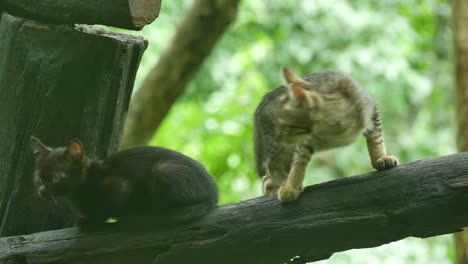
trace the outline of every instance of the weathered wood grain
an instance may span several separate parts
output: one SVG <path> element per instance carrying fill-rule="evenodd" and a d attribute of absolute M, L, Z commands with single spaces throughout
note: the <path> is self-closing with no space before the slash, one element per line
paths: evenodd
<path fill-rule="evenodd" d="M 29 144 L 31 135 L 37 136 L 52 146 L 60 146 L 77 136 L 85 143 L 88 154 L 103 157 L 116 150 L 121 134 L 139 61 L 146 47 L 146 43 L 142 38 L 113 33 L 109 31 L 89 26 L 56 26 L 23 19 L 3 13 L 0 24 L 0 235 L 22 234 L 60 228 L 71 225 L 73 215 L 64 207 L 58 207 L 40 200 L 32 189 L 32 156 Z"/>
<path fill-rule="evenodd" d="M 4 9 L 5 11 L 15 15 L 37 20 L 62 24 L 102 24 L 104 25 L 138 30 L 149 24 L 157 18 L 159 14 L 161 6 L 161 0 L 59 0 L 0 0 L 0 9 Z"/>
<path fill-rule="evenodd" d="M 384 171 L 341 179 L 307 187 L 298 201 L 290 204 L 282 204 L 274 197 L 262 197 L 220 207 L 201 221 L 176 228 L 152 231 L 81 234 L 74 228 L 0 239 L 0 263 L 107 263 L 128 264 L 132 263 L 175 264 L 181 263 L 228 264 L 280 264 L 295 256 L 301 256 L 303 260 L 312 261 L 327 258 L 336 252 L 357 248 L 373 247 L 410 236 L 417 237 L 426 237 L 455 232 L 468 225 L 468 152 L 438 158 L 419 161 Z"/>

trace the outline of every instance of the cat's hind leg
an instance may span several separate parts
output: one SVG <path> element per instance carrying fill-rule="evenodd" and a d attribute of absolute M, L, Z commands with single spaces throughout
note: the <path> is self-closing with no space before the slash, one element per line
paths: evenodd
<path fill-rule="evenodd" d="M 268 175 L 265 175 L 261 178 L 262 182 L 262 191 L 264 195 L 268 195 L 275 194 L 277 191 L 279 187 L 279 185 L 275 184 L 271 177 L 267 174 Z"/>
<path fill-rule="evenodd" d="M 287 173 L 283 167 L 278 165 L 281 162 L 273 161 L 269 159 L 265 162 L 264 163 L 265 175 L 261 178 L 262 182 L 262 191 L 264 195 L 269 195 L 276 194 L 281 184 L 287 177 Z"/>
<path fill-rule="evenodd" d="M 383 170 L 388 169 L 394 167 L 399 163 L 397 158 L 393 156 L 387 154 L 386 149 L 384 142 L 382 124 L 379 111 L 377 107 L 375 107 L 372 115 L 370 127 L 366 129 L 363 133 L 366 139 L 367 143 L 368 152 L 370 157 L 372 166 L 378 170 Z"/>

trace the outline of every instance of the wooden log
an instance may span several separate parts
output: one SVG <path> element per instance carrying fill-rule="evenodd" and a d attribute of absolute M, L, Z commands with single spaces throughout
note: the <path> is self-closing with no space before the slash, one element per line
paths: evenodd
<path fill-rule="evenodd" d="M 128 35 L 118 34 L 91 26 L 54 26 L 20 18 L 3 13 L 0 24 L 0 224 L 0 235 L 22 234 L 60 228 L 72 225 L 73 214 L 63 206 L 46 203 L 39 199 L 32 188 L 32 156 L 29 144 L 31 135 L 37 136 L 52 146 L 62 145 L 72 138 L 78 137 L 84 142 L 89 155 L 103 157 L 116 150 L 120 139 L 138 65 L 147 44 L 142 38 Z"/>
<path fill-rule="evenodd" d="M 100 24 L 117 27 L 140 30 L 146 25 L 151 23 L 158 17 L 161 6 L 161 0 L 62 0 L 58 1 L 52 0 L 0 0 L 0 10 L 3 9 L 7 12 L 19 16 L 41 21 L 72 25 L 75 24 Z"/>
<path fill-rule="evenodd" d="M 373 247 L 411 236 L 421 238 L 455 232 L 468 225 L 468 152 L 398 166 L 393 169 L 340 179 L 307 187 L 298 201 L 290 204 L 281 204 L 275 196 L 263 197 L 219 207 L 201 221 L 169 229 L 138 232 L 125 232 L 81 234 L 74 228 L 0 239 L 0 263 L 47 263 L 52 264 L 105 263 L 128 264 L 132 263 L 175 264 L 181 263 L 226 264 L 265 264 L 286 263 L 291 257 L 300 256 L 303 261 L 314 261 L 327 258 L 336 252 L 357 248 Z"/>

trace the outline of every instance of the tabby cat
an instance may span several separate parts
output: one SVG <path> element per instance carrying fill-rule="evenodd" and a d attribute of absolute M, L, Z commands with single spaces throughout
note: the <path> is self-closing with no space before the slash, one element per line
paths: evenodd
<path fill-rule="evenodd" d="M 256 163 L 256 171 L 262 182 L 263 193 L 267 195 L 278 193 L 279 201 L 288 202 L 296 200 L 302 191 L 306 167 L 313 153 L 350 144 L 362 133 L 366 139 L 369 154 L 372 166 L 379 171 L 396 166 L 399 162 L 396 158 L 387 154 L 384 143 L 381 119 L 378 108 L 371 96 L 355 81 L 345 74 L 334 71 L 324 71 L 308 75 L 303 78 L 286 68 L 282 68 L 282 74 L 285 84 L 266 94 L 256 110 L 254 118 L 254 147 Z"/>

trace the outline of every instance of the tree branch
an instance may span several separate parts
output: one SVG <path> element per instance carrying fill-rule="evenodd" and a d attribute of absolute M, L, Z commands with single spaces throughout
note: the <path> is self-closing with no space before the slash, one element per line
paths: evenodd
<path fill-rule="evenodd" d="M 186 85 L 199 68 L 204 60 L 209 54 L 228 26 L 235 18 L 239 0 L 225 0 L 221 1 L 205 0 L 196 0 L 177 28 L 176 33 L 168 47 L 163 53 L 156 66 L 152 69 L 140 88 L 132 98 L 128 115 L 122 144 L 122 148 L 138 145 L 145 145 L 151 138 L 163 119 L 177 99 L 184 91 Z"/>
<path fill-rule="evenodd" d="M 468 224 L 468 152 L 398 166 L 390 170 L 345 178 L 307 187 L 298 201 L 290 204 L 281 204 L 274 196 L 262 197 L 220 207 L 200 221 L 187 225 L 158 231 L 79 234 L 75 228 L 0 239 L 0 263 L 43 263 L 143 263 L 166 264 L 178 263 L 231 264 L 243 263 L 250 264 L 268 264 L 283 263 L 295 256 L 300 256 L 308 262 L 327 258 L 336 252 L 357 248 L 373 247 L 408 237 L 426 237 L 455 232 Z"/>

